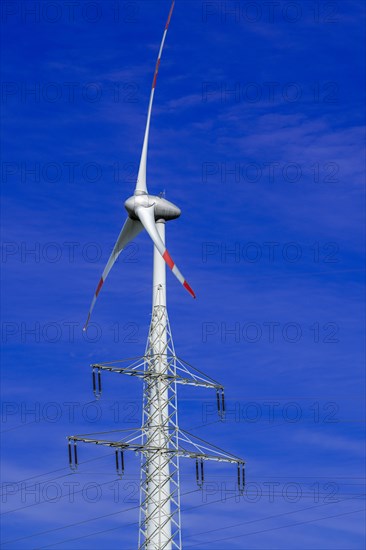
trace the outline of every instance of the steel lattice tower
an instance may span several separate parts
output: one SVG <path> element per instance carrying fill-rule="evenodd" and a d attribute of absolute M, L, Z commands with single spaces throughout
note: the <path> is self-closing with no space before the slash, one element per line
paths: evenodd
<path fill-rule="evenodd" d="M 145 377 L 143 381 L 143 402 L 142 435 L 143 445 L 149 449 L 154 447 L 157 450 L 142 452 L 141 474 L 139 548 L 153 549 L 158 548 L 181 548 L 180 517 L 179 465 L 178 448 L 178 427 L 175 354 L 166 305 L 166 274 L 165 261 L 154 247 L 153 309 L 145 356 Z M 165 222 L 161 221 L 157 226 L 160 236 L 165 244 Z"/>
<path fill-rule="evenodd" d="M 224 390 L 222 385 L 193 367 L 178 357 L 175 352 L 166 304 L 166 267 L 159 253 L 154 247 L 153 307 L 145 354 L 133 360 L 124 360 L 107 363 L 93 364 L 93 391 L 98 400 L 101 395 L 101 375 L 103 371 L 127 375 L 141 379 L 143 383 L 143 402 L 142 425 L 141 430 L 120 430 L 121 438 L 117 440 L 101 439 L 101 433 L 68 436 L 70 467 L 75 471 L 78 467 L 77 442 L 91 443 L 114 448 L 117 474 L 122 478 L 124 471 L 124 451 L 139 451 L 141 455 L 139 550 L 169 550 L 182 548 L 181 535 L 179 463 L 179 457 L 196 459 L 196 481 L 201 489 L 204 483 L 203 466 L 205 461 L 225 462 L 237 465 L 237 480 L 239 493 L 243 493 L 245 482 L 243 460 L 181 430 L 178 425 L 177 385 L 182 384 L 210 388 L 216 390 L 218 413 L 223 419 L 225 414 Z M 165 221 L 157 221 L 156 228 L 165 243 Z M 111 432 L 115 438 L 116 431 Z"/>

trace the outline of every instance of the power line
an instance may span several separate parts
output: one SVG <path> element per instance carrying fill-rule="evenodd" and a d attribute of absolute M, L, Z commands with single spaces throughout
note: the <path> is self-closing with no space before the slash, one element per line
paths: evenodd
<path fill-rule="evenodd" d="M 119 527 L 109 528 L 111 529 L 95 532 L 91 534 L 81 536 L 73 539 L 69 539 L 53 544 L 49 544 L 45 546 L 39 548 L 38 550 L 42 550 L 49 547 L 59 545 L 68 542 L 72 542 L 76 540 L 80 540 L 94 535 L 105 534 L 103 533 L 114 531 L 125 527 L 127 526 L 117 526 Z M 199 508 L 222 501 L 219 498 L 218 500 L 198 505 L 183 509 L 182 512 L 193 510 Z M 317 506 L 313 507 L 310 507 L 298 510 L 295 512 L 290 512 L 279 515 L 286 515 L 299 512 L 310 509 L 319 507 Z M 319 506 L 331 505 L 333 503 L 328 503 Z M 263 518 L 257 521 L 264 521 L 268 518 Z M 190 536 L 185 538 L 191 538 L 195 536 L 194 534 Z M 217 530 L 223 530 L 226 528 L 220 528 Z M 271 518 L 276 516 L 268 516 Z M 351 499 L 343 499 L 346 500 L 353 500 Z M 235 498 L 235 496 L 228 498 Z M 132 523 L 127 525 L 133 525 Z"/>
<path fill-rule="evenodd" d="M 59 527 L 36 533 L 15 539 L 3 542 L 1 545 L 11 544 L 17 542 L 38 536 L 40 536 L 61 530 L 80 525 L 108 517 L 117 515 L 137 509 L 139 509 L 140 505 L 137 505 L 132 507 L 107 514 L 102 515 L 70 524 Z M 200 491 L 200 489 L 196 489 L 183 494 L 185 495 Z M 138 522 L 134 522 L 127 525 L 133 525 L 138 524 Z"/>
<path fill-rule="evenodd" d="M 19 511 L 36 506 L 49 503 L 51 501 L 49 500 L 43 500 L 45 501 L 38 502 L 21 507 L 11 510 L 8 511 L 2 512 L 1 516 L 5 515 Z M 65 474 L 64 476 L 60 476 L 57 478 L 55 478 L 55 480 L 60 479 L 74 474 L 71 473 L 69 474 Z M 104 486 L 112 482 L 111 481 L 110 479 L 109 481 L 102 483 L 99 484 L 100 487 Z M 76 494 L 84 492 L 84 488 L 75 492 L 72 494 Z M 59 497 L 60 499 L 69 496 L 68 494 L 65 494 Z M 117 481 L 118 478 L 114 480 Z"/>
<path fill-rule="evenodd" d="M 236 524 L 207 531 L 198 533 L 185 537 L 185 539 L 190 538 L 201 535 L 223 530 L 226 529 L 230 529 L 249 524 L 268 520 L 299 513 L 304 511 L 311 510 L 322 507 L 327 505 L 336 504 L 338 503 L 334 502 L 330 502 L 328 503 L 324 503 L 319 505 L 302 508 L 301 509 L 288 512 L 285 512 L 266 517 L 248 521 L 242 522 Z M 344 502 L 350 500 L 355 500 L 352 498 L 342 499 L 340 502 Z"/>
<path fill-rule="evenodd" d="M 13 427 L 3 430 L 0 431 L 0 436 L 5 433 L 24 427 L 28 427 L 31 424 L 38 423 L 36 424 L 41 424 L 42 422 L 37 420 L 33 420 L 29 422 L 24 422 Z M 82 403 L 82 406 L 85 407 L 92 404 L 98 403 L 98 399 L 94 399 L 94 400 L 84 403 Z"/>
<path fill-rule="evenodd" d="M 35 420 L 32 421 L 23 423 L 7 429 L 3 430 L 0 431 L 0 435 L 23 427 L 27 427 L 31 424 L 36 423 L 38 422 Z"/>
<path fill-rule="evenodd" d="M 84 523 L 88 523 L 95 520 L 128 512 L 139 509 L 141 505 L 132 506 L 132 507 L 108 514 L 87 520 L 82 521 L 61 527 L 60 527 L 25 537 L 24 537 L 6 542 L 2 544 L 10 544 L 21 540 L 25 540 L 37 536 L 43 535 L 71 527 L 75 527 Z M 38 550 L 41 550 L 50 546 L 56 546 L 68 542 L 73 542 L 93 535 L 83 535 L 83 536 L 65 540 L 60 542 L 56 542 L 56 543 L 38 547 Z M 135 521 L 124 525 L 103 530 L 92 534 L 99 534 L 106 533 L 118 529 L 122 529 L 128 526 L 134 525 L 138 525 L 139 521 Z M 191 491 L 184 493 L 184 496 L 189 494 L 196 493 L 200 491 L 200 489 L 195 489 Z"/>
<path fill-rule="evenodd" d="M 241 525 L 263 521 L 289 515 L 295 514 L 300 512 L 319 508 L 333 504 L 339 504 L 350 500 L 354 500 L 357 497 L 349 497 L 336 502 L 330 502 L 308 507 L 302 508 L 294 511 L 286 512 L 244 522 L 228 527 L 224 527 L 188 536 L 184 538 L 192 538 L 200 535 L 223 530 Z M 60 530 L 75 526 L 106 517 L 119 514 L 139 508 L 139 506 L 135 506 L 128 509 L 118 511 L 104 516 L 100 516 L 65 526 L 48 531 L 28 536 L 3 543 L 4 544 L 8 544 L 34 537 L 42 534 L 46 534 L 53 531 Z M 83 539 L 90 536 L 102 534 L 137 524 L 139 522 L 134 522 L 126 525 L 110 528 L 106 530 L 94 532 L 90 534 L 71 539 L 68 539 L 41 547 L 37 550 L 40 550 L 65 543 Z M 189 511 L 223 501 L 222 498 L 216 500 L 182 509 L 182 512 Z M 199 489 L 198 489 L 184 493 L 183 496 L 201 491 Z M 226 501 L 237 497 L 237 495 L 233 495 L 226 498 Z"/>
<path fill-rule="evenodd" d="M 209 541 L 206 543 L 196 543 L 195 545 L 187 546 L 185 548 L 196 548 L 202 544 L 211 544 L 215 542 L 221 542 L 234 539 L 257 534 L 261 534 L 267 532 L 274 531 L 297 526 L 316 522 L 337 517 L 339 517 L 365 511 L 365 508 L 355 510 L 351 511 L 324 517 L 294 523 L 283 526 L 275 527 L 253 532 L 216 539 Z"/>

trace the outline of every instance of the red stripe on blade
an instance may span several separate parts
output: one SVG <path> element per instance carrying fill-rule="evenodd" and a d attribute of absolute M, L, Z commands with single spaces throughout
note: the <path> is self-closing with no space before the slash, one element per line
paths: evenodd
<path fill-rule="evenodd" d="M 160 59 L 158 59 L 156 65 L 154 77 L 152 87 L 153 90 L 156 86 L 156 83 L 159 69 L 160 63 Z"/>
<path fill-rule="evenodd" d="M 170 268 L 171 269 L 173 269 L 174 265 L 174 262 L 171 257 L 168 251 L 166 250 L 163 255 L 163 258 L 167 264 Z"/>
<path fill-rule="evenodd" d="M 184 287 L 185 288 L 186 288 L 193 298 L 196 298 L 196 296 L 193 290 L 187 282 L 188 281 L 184 281 L 183 285 Z"/>
<path fill-rule="evenodd" d="M 165 29 L 167 30 L 169 26 L 173 11 L 174 7 L 175 1 L 173 0 L 169 14 Z"/>
<path fill-rule="evenodd" d="M 99 282 L 98 286 L 96 290 L 96 295 L 97 297 L 99 293 L 104 282 L 102 277 Z"/>

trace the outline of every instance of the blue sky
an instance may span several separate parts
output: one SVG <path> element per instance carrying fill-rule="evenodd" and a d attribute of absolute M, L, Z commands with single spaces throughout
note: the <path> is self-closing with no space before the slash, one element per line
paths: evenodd
<path fill-rule="evenodd" d="M 170 252 L 198 295 L 194 303 L 168 273 L 169 313 L 177 354 L 225 385 L 228 413 L 226 422 L 219 422 L 212 409 L 216 399 L 208 390 L 181 388 L 179 415 L 181 427 L 247 460 L 248 493 L 238 501 L 232 494 L 236 471 L 222 465 L 208 464 L 204 492 L 195 491 L 194 464 L 182 460 L 182 528 L 184 548 L 237 549 L 358 549 L 364 547 L 364 292 L 364 145 L 365 100 L 364 5 L 359 1 L 231 2 L 177 0 L 160 69 L 153 113 L 148 162 L 148 186 L 152 193 L 162 192 L 182 209 L 182 217 L 166 227 Z M 126 549 L 136 546 L 138 457 L 129 455 L 125 480 L 117 483 L 111 455 L 103 448 L 80 448 L 80 473 L 69 474 L 65 439 L 68 434 L 139 427 L 141 387 L 136 380 L 105 376 L 102 400 L 93 402 L 89 363 L 142 355 L 150 316 L 152 245 L 143 233 L 119 259 L 99 297 L 87 337 L 82 328 L 95 287 L 126 216 L 122 203 L 132 193 L 140 154 L 153 69 L 169 6 L 168 0 L 80 2 L 2 2 L 2 396 L 2 484 L 4 548 Z"/>

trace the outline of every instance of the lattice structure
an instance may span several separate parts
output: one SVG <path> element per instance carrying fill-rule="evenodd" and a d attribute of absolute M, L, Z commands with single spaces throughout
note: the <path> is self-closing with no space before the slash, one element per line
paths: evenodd
<path fill-rule="evenodd" d="M 161 303 L 162 288 L 158 286 L 156 300 L 154 305 L 145 356 L 144 369 L 145 374 L 143 396 L 142 441 L 147 448 L 158 447 L 157 451 L 147 451 L 142 453 L 141 472 L 139 549 L 152 548 L 181 548 L 180 509 L 177 400 L 176 383 L 176 359 L 166 306 Z"/>
<path fill-rule="evenodd" d="M 182 384 L 210 388 L 216 391 L 217 397 L 218 414 L 223 418 L 225 413 L 224 389 L 222 385 L 176 356 L 167 312 L 166 299 L 165 264 L 158 251 L 154 248 L 153 308 L 147 343 L 144 356 L 132 359 L 92 365 L 93 390 L 97 400 L 102 394 L 102 372 L 127 375 L 143 380 L 143 403 L 142 426 L 140 430 L 117 430 L 109 432 L 69 436 L 69 461 L 71 469 L 76 470 L 78 466 L 77 442 L 82 442 L 111 447 L 115 452 L 115 463 L 118 476 L 122 477 L 124 473 L 124 451 L 141 452 L 140 518 L 138 550 L 170 550 L 182 548 L 181 536 L 179 462 L 180 457 L 195 459 L 196 463 L 196 479 L 198 486 L 202 488 L 204 484 L 204 461 L 226 462 L 237 465 L 238 492 L 242 493 L 244 489 L 244 460 L 191 435 L 178 427 L 177 403 L 177 385 Z M 165 225 L 163 221 L 155 223 L 161 238 L 165 243 Z"/>

